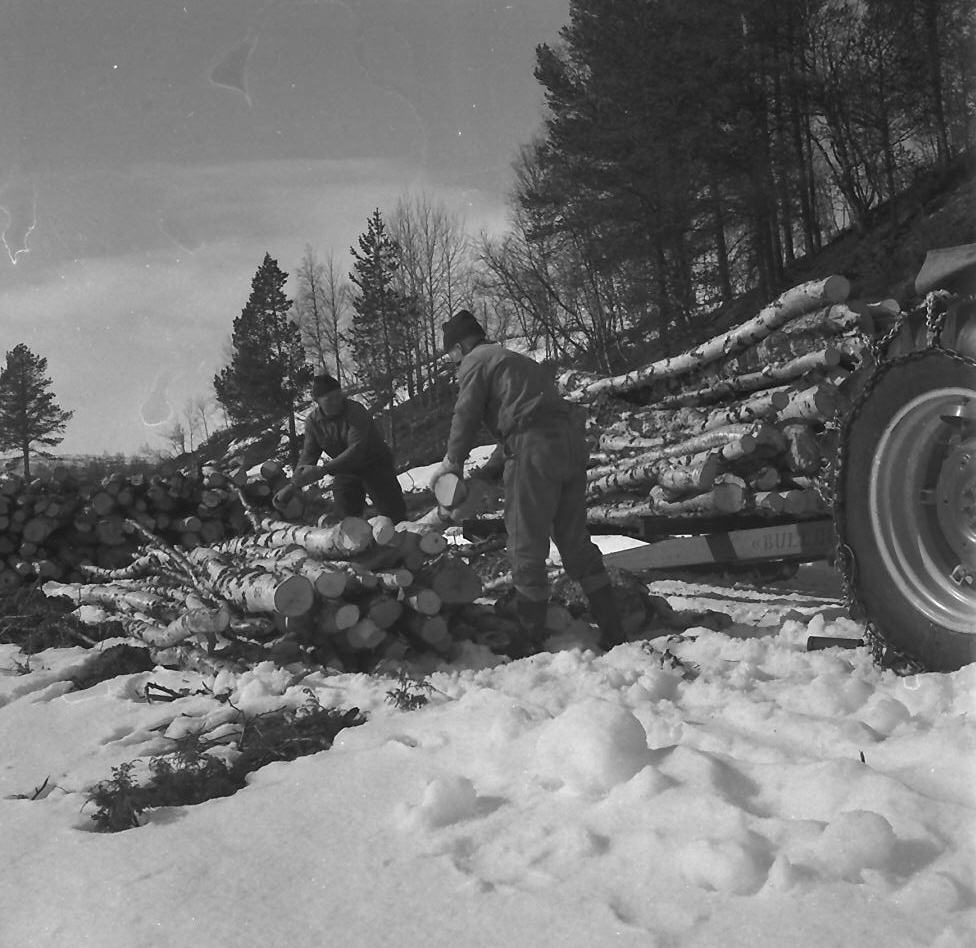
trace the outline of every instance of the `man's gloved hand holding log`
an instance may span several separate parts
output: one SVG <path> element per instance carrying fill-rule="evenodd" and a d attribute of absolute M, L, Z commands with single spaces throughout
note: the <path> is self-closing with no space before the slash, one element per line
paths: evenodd
<path fill-rule="evenodd" d="M 462 467 L 456 463 L 445 457 L 431 472 L 428 482 L 428 488 L 434 493 L 438 481 L 446 474 L 453 474 L 460 478 L 462 474 Z"/>
<path fill-rule="evenodd" d="M 292 500 L 297 496 L 298 488 L 293 484 L 287 484 L 275 493 L 272 499 L 273 506 L 280 512 L 287 508 Z"/>

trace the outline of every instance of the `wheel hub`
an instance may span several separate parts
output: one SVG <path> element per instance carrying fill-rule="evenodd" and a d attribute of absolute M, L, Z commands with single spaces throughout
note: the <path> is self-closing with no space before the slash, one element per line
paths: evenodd
<path fill-rule="evenodd" d="M 940 468 L 936 492 L 936 507 L 940 524 L 947 543 L 965 566 L 976 568 L 976 435 L 949 450 Z"/>
<path fill-rule="evenodd" d="M 969 388 L 932 388 L 907 403 L 888 423 L 877 444 L 871 466 L 868 501 L 877 548 L 887 570 L 916 611 L 942 627 L 960 632 L 976 632 L 976 517 L 976 431 L 968 415 L 976 394 Z"/>

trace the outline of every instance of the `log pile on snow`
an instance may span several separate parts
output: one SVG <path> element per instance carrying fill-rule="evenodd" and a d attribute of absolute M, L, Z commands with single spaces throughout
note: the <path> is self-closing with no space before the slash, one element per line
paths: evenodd
<path fill-rule="evenodd" d="M 324 527 L 303 526 L 263 517 L 249 509 L 251 533 L 185 552 L 162 542 L 133 522 L 144 544 L 128 566 L 112 569 L 84 566 L 87 582 L 66 583 L 50 580 L 41 587 L 47 596 L 65 597 L 77 605 L 74 615 L 88 624 L 117 620 L 128 639 L 150 648 L 156 661 L 169 665 L 214 667 L 222 661 L 272 659 L 283 663 L 309 659 L 335 669 L 364 671 L 420 653 L 449 656 L 461 640 L 471 640 L 495 649 L 506 647 L 516 633 L 515 622 L 497 613 L 494 602 L 480 600 L 484 586 L 473 568 L 450 549 L 443 533 L 408 521 L 397 525 L 387 518 L 348 518 Z"/>
<path fill-rule="evenodd" d="M 869 363 L 876 326 L 892 320 L 899 310 L 894 300 L 877 303 L 848 302 L 850 287 L 845 277 L 833 276 L 789 290 L 751 319 L 677 356 L 654 362 L 613 378 L 598 378 L 578 372 L 565 372 L 558 381 L 569 399 L 588 407 L 594 449 L 589 477 L 590 521 L 626 523 L 641 517 L 707 517 L 749 514 L 802 518 L 823 515 L 829 503 L 824 478 L 832 453 L 837 424 L 849 406 L 844 381 Z"/>
<path fill-rule="evenodd" d="M 168 543 L 186 550 L 241 535 L 250 529 L 241 496 L 249 503 L 270 505 L 270 497 L 286 480 L 282 467 L 274 461 L 249 472 L 240 467 L 223 471 L 209 465 L 198 469 L 180 469 L 166 464 L 155 474 L 113 474 L 98 481 L 87 480 L 66 467 L 55 467 L 50 475 L 25 481 L 21 476 L 0 478 L 0 593 L 41 578 L 77 582 L 83 579 L 82 567 L 92 564 L 109 569 L 127 564 L 142 542 L 131 526 L 133 521 Z"/>

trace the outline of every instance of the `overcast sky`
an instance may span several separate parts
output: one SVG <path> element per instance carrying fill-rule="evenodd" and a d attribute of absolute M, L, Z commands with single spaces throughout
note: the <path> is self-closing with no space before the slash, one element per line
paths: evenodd
<path fill-rule="evenodd" d="M 309 243 L 319 256 L 347 253 L 375 207 L 389 211 L 400 197 L 420 190 L 465 215 L 472 229 L 503 227 L 511 161 L 540 125 L 542 94 L 532 75 L 535 45 L 554 39 L 568 14 L 566 0 L 0 0 L 0 357 L 21 342 L 46 359 L 60 406 L 75 412 L 59 451 L 66 453 L 134 452 L 145 443 L 162 448 L 161 424 L 189 398 L 209 393 L 211 376 L 224 362 L 233 321 L 248 298 L 251 279 L 267 251 L 290 275 Z"/>

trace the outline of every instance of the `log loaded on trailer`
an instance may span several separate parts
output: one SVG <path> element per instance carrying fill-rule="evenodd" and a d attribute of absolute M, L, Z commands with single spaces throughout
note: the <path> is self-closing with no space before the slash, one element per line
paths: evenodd
<path fill-rule="evenodd" d="M 590 469 L 588 518 L 593 531 L 630 533 L 649 544 L 607 555 L 608 565 L 635 571 L 665 570 L 700 564 L 833 561 L 841 572 L 851 616 L 864 623 L 877 659 L 903 667 L 947 671 L 976 660 L 976 245 L 930 251 L 916 279 L 911 300 L 850 301 L 848 280 L 834 276 L 791 289 L 748 321 L 683 353 L 608 379 L 570 371 L 558 378 L 568 398 L 588 408 L 596 466 Z M 465 520 L 465 534 L 474 540 L 492 529 L 489 521 Z"/>

